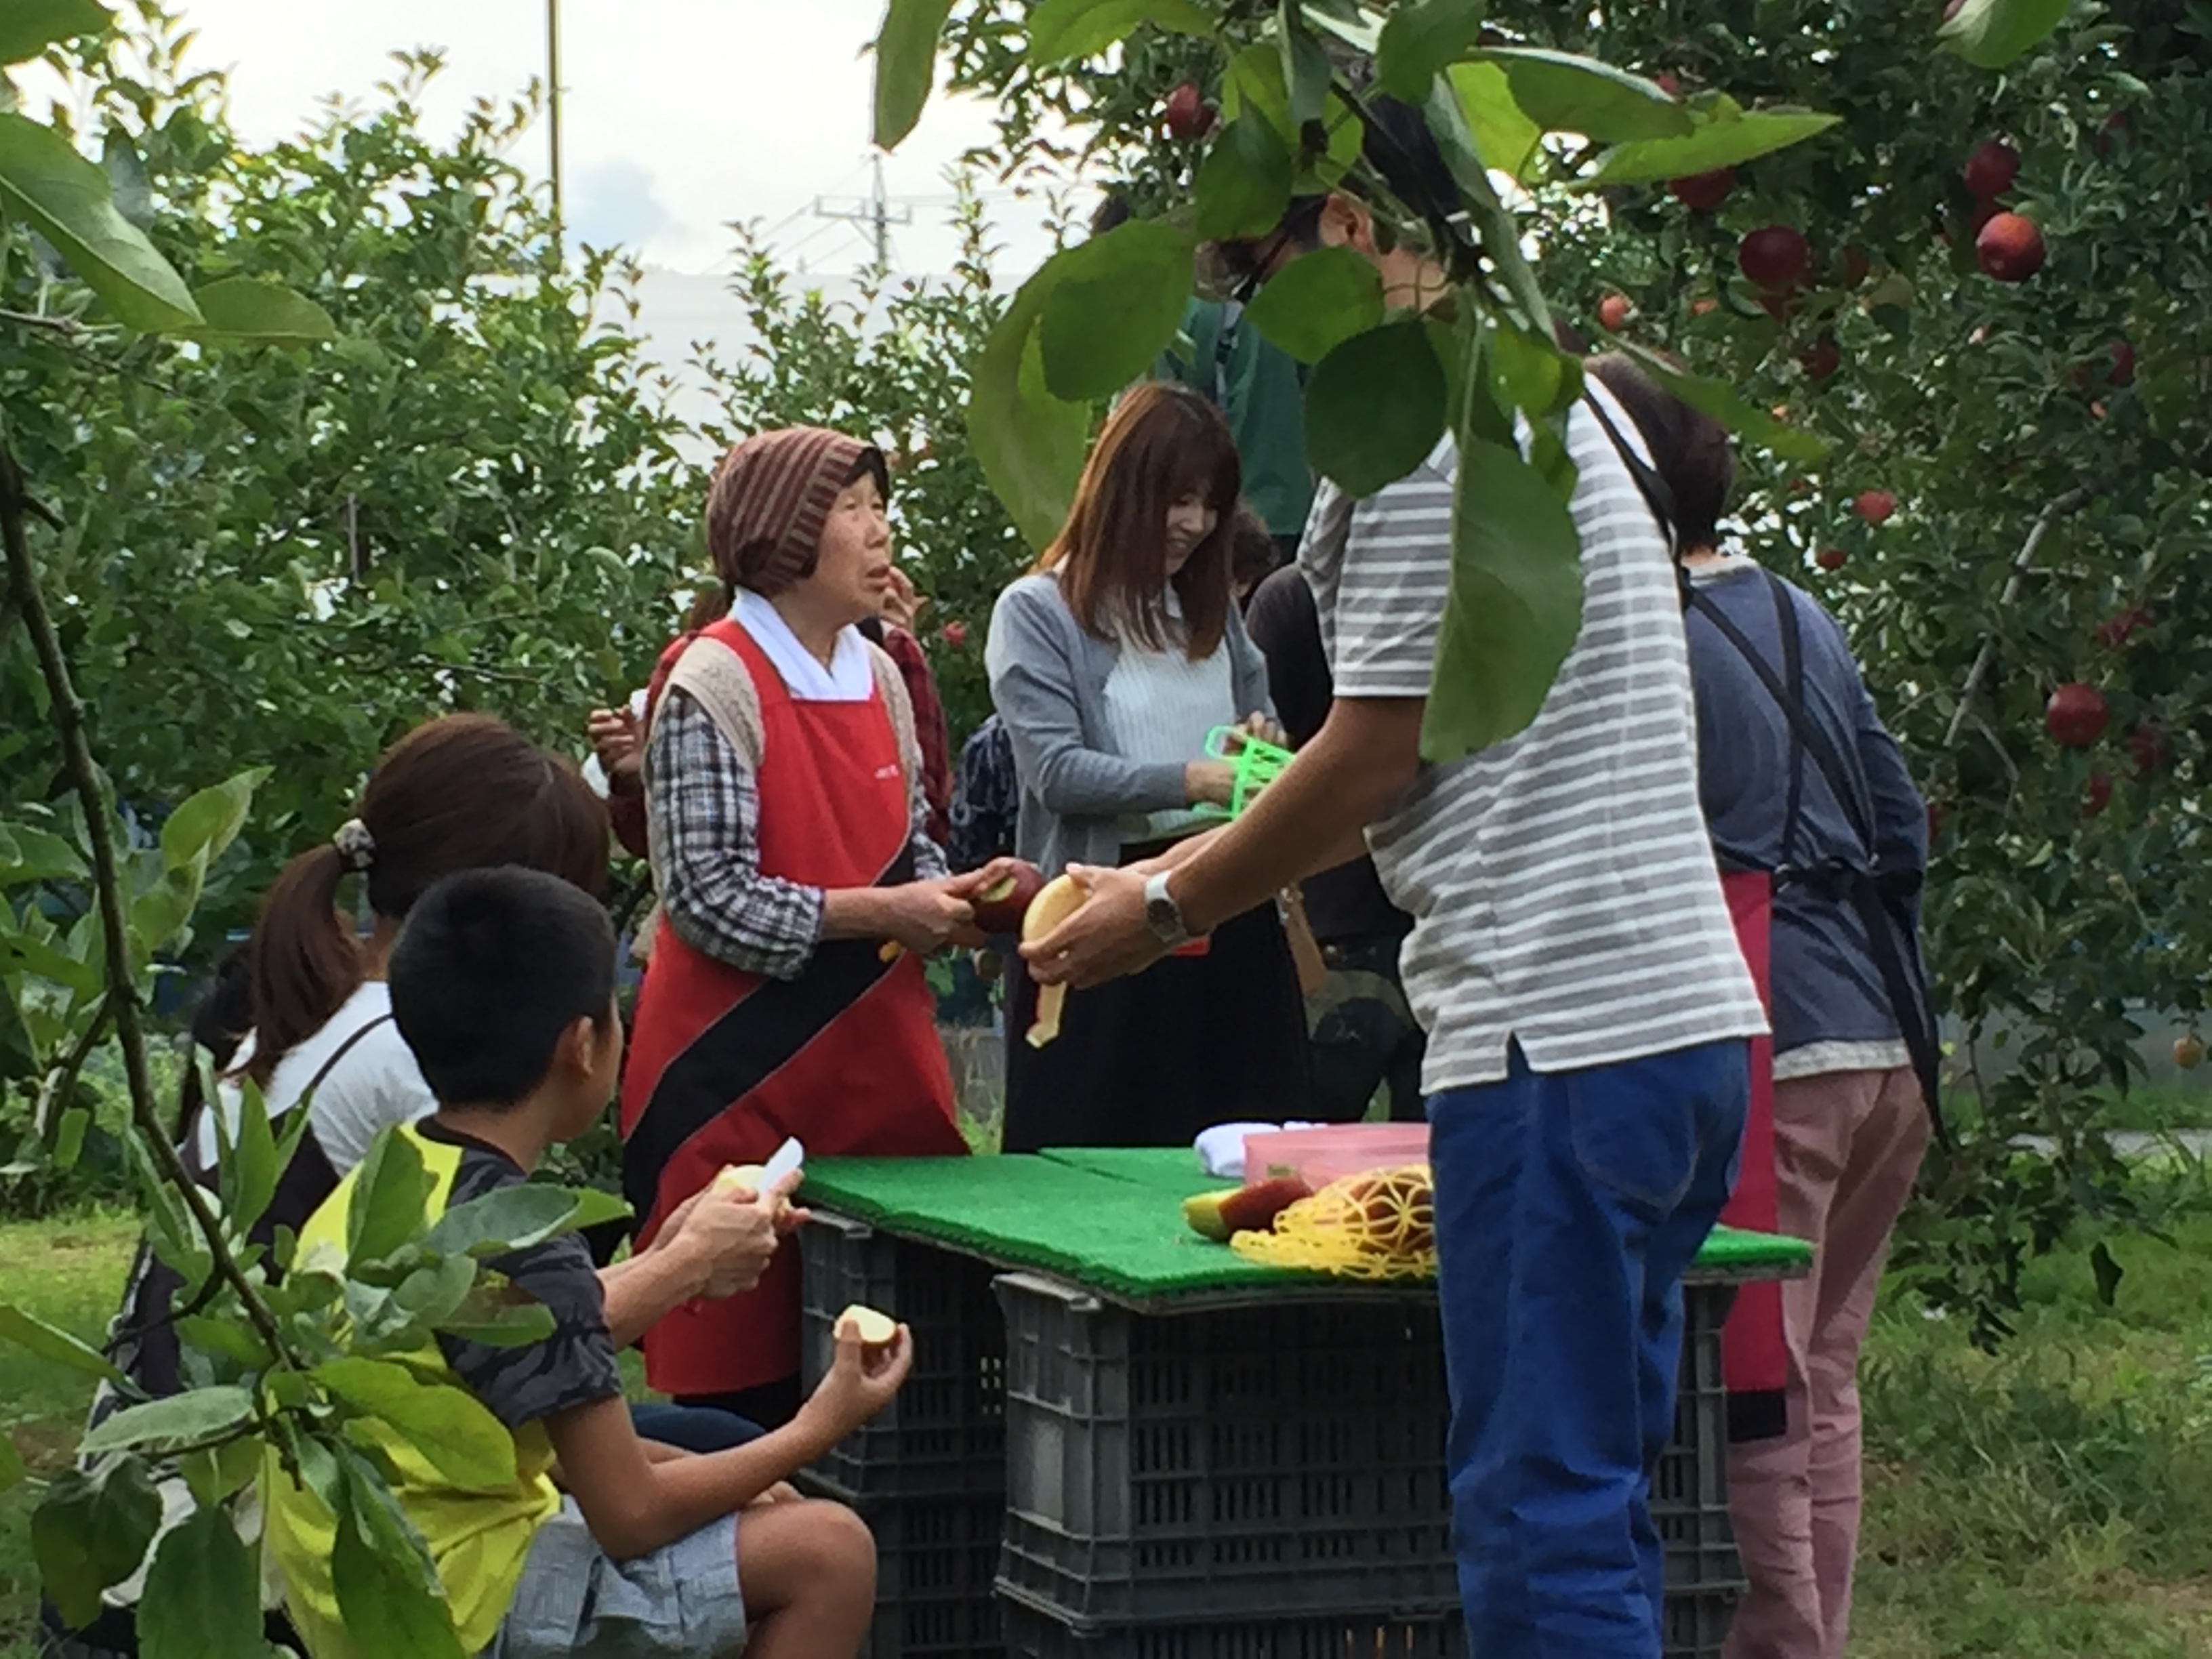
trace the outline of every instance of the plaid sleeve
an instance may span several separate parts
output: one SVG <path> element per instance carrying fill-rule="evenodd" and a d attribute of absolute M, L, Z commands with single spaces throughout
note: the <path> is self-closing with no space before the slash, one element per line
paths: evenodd
<path fill-rule="evenodd" d="M 696 701 L 680 690 L 671 690 L 647 738 L 648 822 L 653 865 L 664 908 L 675 933 L 694 948 L 744 970 L 778 979 L 793 979 L 807 966 L 820 933 L 823 900 L 821 890 L 763 874 L 759 867 L 758 798 L 752 769 L 726 740 Z"/>

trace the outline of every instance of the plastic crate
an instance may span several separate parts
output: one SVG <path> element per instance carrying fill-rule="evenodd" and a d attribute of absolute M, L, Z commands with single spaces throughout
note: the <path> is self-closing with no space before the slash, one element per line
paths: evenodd
<path fill-rule="evenodd" d="M 860 1650 L 860 1659 L 974 1659 L 1005 1652 L 1001 1613 L 994 1592 L 1000 1546 L 1001 1502 L 995 1495 L 869 1498 L 817 1480 L 807 1483 L 812 1494 L 845 1503 L 860 1514 L 875 1539 L 878 1563 L 876 1612 L 868 1638 Z"/>
<path fill-rule="evenodd" d="M 1005 1322 L 990 1286 L 995 1268 L 975 1259 L 877 1231 L 864 1224 L 820 1212 L 799 1234 L 802 1261 L 801 1382 L 810 1392 L 834 1360 L 836 1318 L 849 1304 L 862 1303 L 907 1323 L 915 1335 L 915 1364 L 906 1383 L 878 1417 L 840 1443 L 812 1468 L 817 1478 L 861 1499 L 951 1495 L 1002 1500 L 1006 1485 Z"/>
<path fill-rule="evenodd" d="M 1458 1595 L 1442 1454 L 1448 1409 L 1436 1310 L 1401 1301 L 1261 1306 L 1152 1318 L 1124 1312 L 1058 1280 L 1012 1274 L 998 1281 L 1008 1324 L 1008 1509 L 1001 1591 L 1077 1630 L 1389 1607 L 1417 1620 L 1456 1607 Z M 1655 1474 L 1651 1510 L 1667 1554 L 1667 1659 L 1708 1659 L 1717 1652 L 1742 1583 L 1726 1505 L 1726 1395 L 1721 1378 L 1720 1329 L 1730 1297 L 1723 1286 L 1689 1290 L 1676 1432 Z"/>
<path fill-rule="evenodd" d="M 1082 1625 L 1202 1620 L 1383 1606 L 1440 1613 L 1457 1603 L 1442 1450 L 1448 1405 L 1435 1306 L 1402 1300 L 1266 1304 L 1166 1316 L 1136 1316 L 1057 1280 L 1016 1273 L 998 1281 L 1007 1322 L 1008 1506 L 1002 1589 Z"/>
<path fill-rule="evenodd" d="M 1010 1595 L 1005 1605 L 1005 1650 L 1011 1659 L 1466 1659 L 1464 1626 L 1456 1608 L 1430 1617 L 1411 1618 L 1391 1613 L 1345 1613 L 1157 1625 L 1090 1626 L 1069 1623 L 1052 1611 Z"/>

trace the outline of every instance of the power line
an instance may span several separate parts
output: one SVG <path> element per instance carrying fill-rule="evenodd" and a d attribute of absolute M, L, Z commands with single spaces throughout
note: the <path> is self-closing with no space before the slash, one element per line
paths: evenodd
<path fill-rule="evenodd" d="M 885 186 L 881 151 L 872 156 L 872 188 L 871 195 L 850 208 L 832 208 L 826 198 L 817 198 L 813 207 L 817 216 L 828 220 L 845 221 L 872 227 L 876 269 L 887 271 L 890 267 L 890 228 L 895 224 L 904 226 L 913 224 L 912 208 L 902 200 L 895 213 Z"/>

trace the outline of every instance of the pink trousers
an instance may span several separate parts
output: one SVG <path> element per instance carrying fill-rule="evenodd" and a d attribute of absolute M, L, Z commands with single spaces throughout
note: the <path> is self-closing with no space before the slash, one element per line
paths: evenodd
<path fill-rule="evenodd" d="M 1789 1430 L 1782 1437 L 1732 1446 L 1729 1472 L 1732 1521 L 1750 1589 L 1735 1614 L 1723 1659 L 1839 1659 L 1845 1649 L 1861 1508 L 1861 1413 L 1856 1372 L 1893 1229 L 1913 1186 L 1929 1135 L 1929 1120 L 1911 1068 L 1839 1073 L 1774 1084 L 1773 1109 L 1780 1233 L 1809 1241 L 1815 1250 L 1810 1276 L 1782 1286 Z"/>

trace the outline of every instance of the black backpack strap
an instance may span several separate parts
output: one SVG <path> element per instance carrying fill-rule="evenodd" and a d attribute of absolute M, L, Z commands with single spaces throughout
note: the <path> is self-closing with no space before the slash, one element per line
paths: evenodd
<path fill-rule="evenodd" d="M 1784 708 L 1802 710 L 1804 701 L 1802 644 L 1796 607 L 1785 586 L 1770 579 L 1769 585 L 1776 607 L 1778 633 L 1784 663 L 1783 678 L 1787 695 Z M 1785 866 L 1792 861 L 1802 820 L 1805 744 L 1793 740 L 1790 751 L 1790 773 L 1779 856 Z M 1870 838 L 1868 842 L 1869 855 L 1873 850 Z"/>
<path fill-rule="evenodd" d="M 1782 610 L 1784 648 L 1791 678 L 1786 683 L 1723 610 L 1705 593 L 1692 590 L 1690 603 L 1741 655 L 1780 709 L 1792 736 L 1793 769 L 1802 753 L 1820 771 L 1865 850 L 1865 860 L 1855 866 L 1837 860 L 1813 868 L 1790 865 L 1787 841 L 1777 884 L 1796 882 L 1830 890 L 1850 902 L 1861 918 L 1874 962 L 1906 1047 L 1939 1139 L 1947 1150 L 1954 1146 L 1940 1105 L 1940 1045 L 1924 969 L 1903 945 L 1914 932 L 1911 905 L 1920 886 L 1917 872 L 1884 874 L 1873 868 L 1878 854 L 1872 806 L 1858 787 L 1856 779 L 1823 732 L 1808 718 L 1802 696 L 1802 665 L 1794 602 L 1787 588 L 1771 572 L 1762 572 Z M 1788 833 L 1794 834 L 1798 802 L 1794 773 Z"/>

